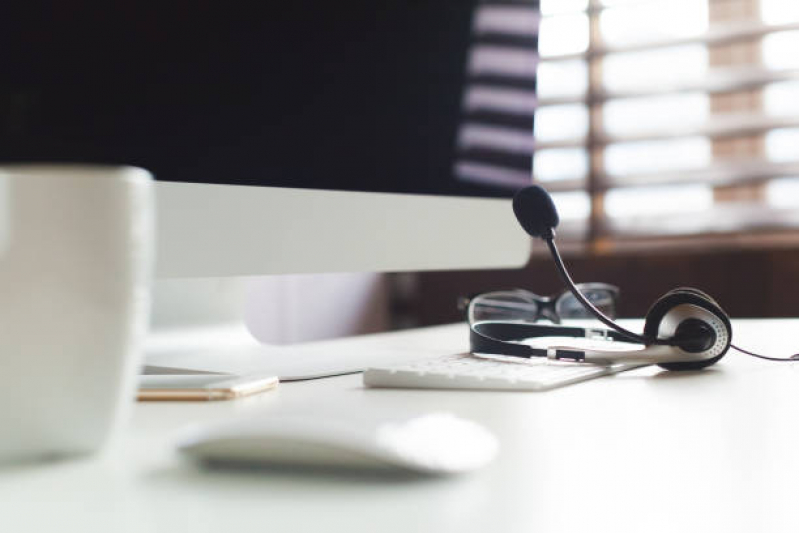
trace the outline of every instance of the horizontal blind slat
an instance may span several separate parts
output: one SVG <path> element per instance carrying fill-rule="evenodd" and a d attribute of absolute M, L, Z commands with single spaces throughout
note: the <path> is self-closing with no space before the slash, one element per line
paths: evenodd
<path fill-rule="evenodd" d="M 755 135 L 764 133 L 774 129 L 795 127 L 799 127 L 799 115 L 791 116 L 769 116 L 762 114 L 741 114 L 729 116 L 719 115 L 698 126 L 689 126 L 675 125 L 669 128 L 654 129 L 650 131 L 616 135 L 597 133 L 589 139 L 585 136 L 553 141 L 536 141 L 536 148 L 540 150 L 558 148 L 587 147 L 587 148 L 602 147 L 610 144 L 619 143 L 674 139 L 700 136 L 710 138 L 731 138 Z"/>
<path fill-rule="evenodd" d="M 611 175 L 602 171 L 596 175 L 598 190 L 605 191 L 615 188 L 655 186 L 700 183 L 716 186 L 723 185 L 740 185 L 766 182 L 774 178 L 799 176 L 799 161 L 793 162 L 773 162 L 762 159 L 743 159 L 737 160 L 720 161 L 702 168 L 623 175 Z"/>
<path fill-rule="evenodd" d="M 646 51 L 695 44 L 702 44 L 710 46 L 716 46 L 757 39 L 770 34 L 787 31 L 799 30 L 799 22 L 792 22 L 782 24 L 768 25 L 761 23 L 740 23 L 719 25 L 710 28 L 704 33 L 692 36 L 656 40 L 626 45 L 609 45 L 592 47 L 582 52 L 554 55 L 542 56 L 542 62 L 549 62 L 568 61 L 578 59 L 586 59 L 601 58 L 607 55 Z"/>
<path fill-rule="evenodd" d="M 608 219 L 602 233 L 615 237 L 671 236 L 697 234 L 707 235 L 714 234 L 727 234 L 746 231 L 772 231 L 786 229 L 799 229 L 799 210 L 771 208 L 757 203 L 736 203 L 722 204 L 700 212 L 692 213 L 688 216 L 684 213 L 671 215 L 643 216 L 614 219 Z"/>
<path fill-rule="evenodd" d="M 640 87 L 622 90 L 608 90 L 601 88 L 594 88 L 589 94 L 573 96 L 550 96 L 538 98 L 538 106 L 543 107 L 579 103 L 585 103 L 591 105 L 600 104 L 609 100 L 656 96 L 694 92 L 702 92 L 710 94 L 719 94 L 758 89 L 773 83 L 799 80 L 799 69 L 776 70 L 765 68 L 759 65 L 754 65 L 743 67 L 714 69 L 701 79 L 685 81 L 676 81 L 670 84 L 645 85 Z"/>

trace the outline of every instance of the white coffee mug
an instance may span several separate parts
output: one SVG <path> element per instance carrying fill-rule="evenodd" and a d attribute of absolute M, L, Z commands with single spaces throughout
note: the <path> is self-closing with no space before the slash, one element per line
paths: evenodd
<path fill-rule="evenodd" d="M 99 449 L 132 405 L 141 357 L 140 344 L 147 325 L 153 252 L 154 208 L 152 176 L 142 168 L 70 165 L 15 165 L 0 167 L 0 397 L 0 462 L 85 453 Z"/>

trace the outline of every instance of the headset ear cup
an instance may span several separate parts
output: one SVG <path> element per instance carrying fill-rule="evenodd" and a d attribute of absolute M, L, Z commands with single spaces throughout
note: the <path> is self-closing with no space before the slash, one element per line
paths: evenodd
<path fill-rule="evenodd" d="M 718 303 L 715 299 L 705 292 L 699 289 L 691 287 L 678 287 L 666 293 L 663 297 L 673 294 L 693 294 L 704 298 L 716 306 L 719 310 L 723 311 Z"/>
<path fill-rule="evenodd" d="M 658 364 L 663 368 L 670 370 L 698 370 L 714 364 L 724 356 L 729 348 L 732 336 L 732 330 L 729 318 L 713 298 L 701 291 L 689 288 L 680 288 L 668 292 L 653 304 L 647 314 L 644 329 L 644 335 L 653 338 L 657 338 L 661 323 L 667 313 L 676 307 L 683 304 L 691 304 L 706 310 L 719 319 L 726 331 L 726 342 L 720 354 L 714 357 L 699 361 L 678 361 Z"/>

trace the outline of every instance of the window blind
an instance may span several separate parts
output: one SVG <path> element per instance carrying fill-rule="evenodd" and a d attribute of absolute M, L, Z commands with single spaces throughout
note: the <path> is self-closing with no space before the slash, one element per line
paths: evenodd
<path fill-rule="evenodd" d="M 779 245 L 799 243 L 799 106 L 799 2 L 793 0 L 542 0 L 535 130 L 534 180 L 553 192 L 563 221 L 559 235 L 575 248 L 601 253 L 640 248 L 679 246 Z"/>
<path fill-rule="evenodd" d="M 534 150 L 534 115 L 537 106 L 536 87 L 536 75 L 539 59 L 537 51 L 540 12 L 538 0 L 481 0 L 476 6 L 472 23 L 472 36 L 466 66 L 466 81 L 462 105 L 463 115 L 458 134 L 455 174 L 458 179 L 492 187 L 516 189 L 530 184 L 532 169 L 532 154 Z"/>

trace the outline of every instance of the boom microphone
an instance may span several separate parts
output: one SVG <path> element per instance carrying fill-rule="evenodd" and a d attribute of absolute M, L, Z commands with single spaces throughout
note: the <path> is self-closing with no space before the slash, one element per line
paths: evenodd
<path fill-rule="evenodd" d="M 559 217 L 554 202 L 548 192 L 538 185 L 532 185 L 518 191 L 513 200 L 513 209 L 518 221 L 525 231 L 532 236 L 545 240 L 562 279 L 578 301 L 602 323 L 618 332 L 629 341 L 649 345 L 663 343 L 657 339 L 649 338 L 635 333 L 617 324 L 594 306 L 577 288 L 567 271 L 554 242 L 554 229 L 559 223 Z"/>
<path fill-rule="evenodd" d="M 544 239 L 550 239 L 554 237 L 554 229 L 559 223 L 559 217 L 554 203 L 550 195 L 541 187 L 537 185 L 533 185 L 518 191 L 513 200 L 513 209 L 518 221 L 525 231 L 532 236 Z"/>

